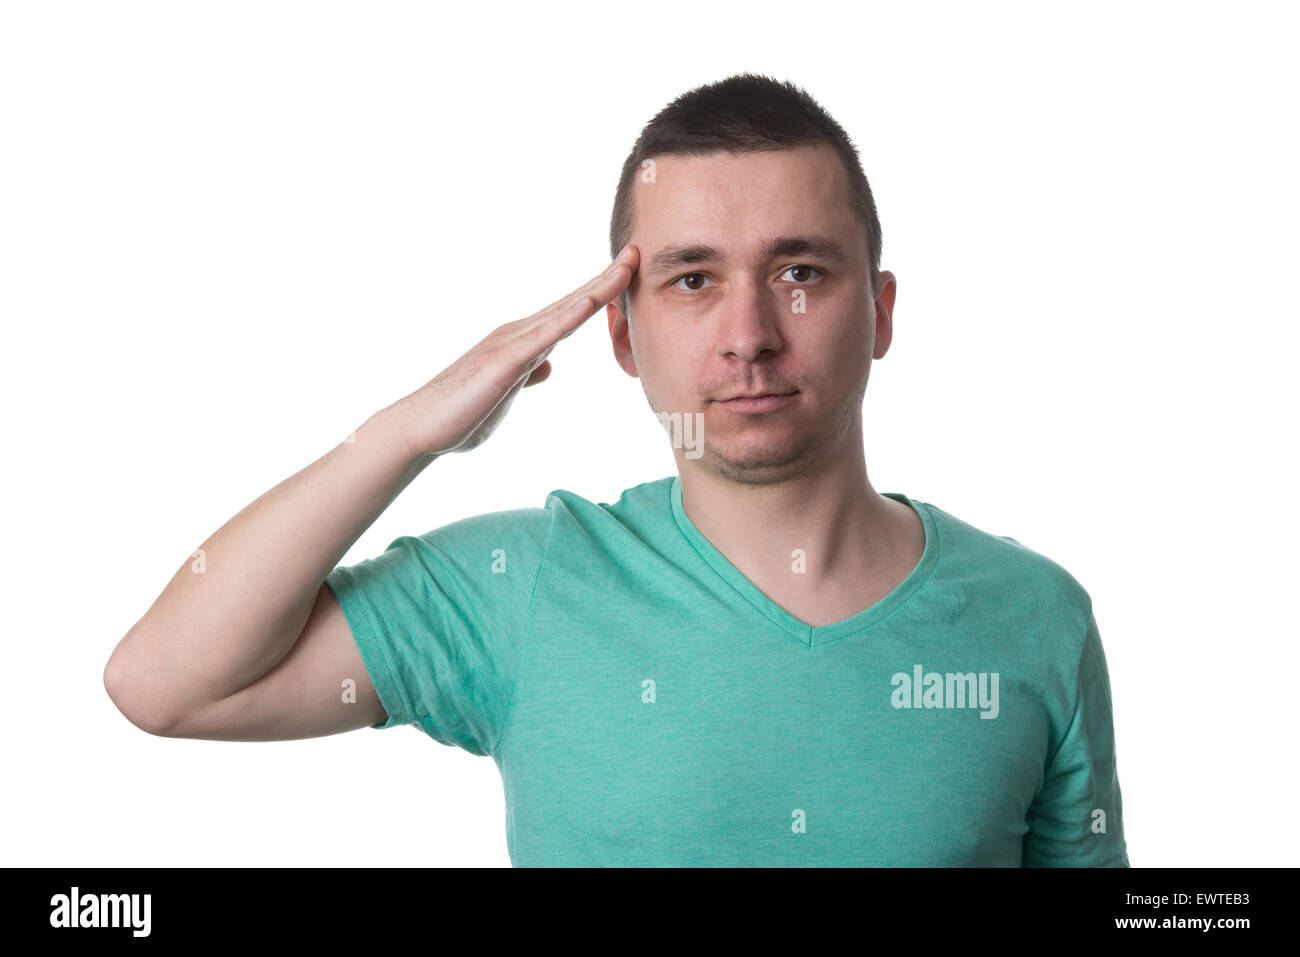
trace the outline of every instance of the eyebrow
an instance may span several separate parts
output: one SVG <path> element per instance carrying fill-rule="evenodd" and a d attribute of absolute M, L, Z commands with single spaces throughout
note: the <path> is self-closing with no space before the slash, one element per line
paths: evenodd
<path fill-rule="evenodd" d="M 762 252 L 764 258 L 783 256 L 807 255 L 842 265 L 850 263 L 850 257 L 838 242 L 818 237 L 779 237 L 770 241 Z M 645 271 L 652 275 L 670 272 L 682 266 L 720 261 L 723 257 L 716 248 L 705 244 L 687 243 L 667 246 L 654 255 Z"/>

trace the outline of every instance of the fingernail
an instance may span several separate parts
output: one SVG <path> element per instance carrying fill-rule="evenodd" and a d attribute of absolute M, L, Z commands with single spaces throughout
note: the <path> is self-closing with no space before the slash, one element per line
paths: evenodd
<path fill-rule="evenodd" d="M 604 278 L 612 278 L 617 272 L 622 264 L 623 263 L 617 261 L 604 273 Z"/>
<path fill-rule="evenodd" d="M 615 262 L 620 263 L 625 263 L 629 257 L 629 252 L 630 244 L 624 246 L 616 258 Z"/>

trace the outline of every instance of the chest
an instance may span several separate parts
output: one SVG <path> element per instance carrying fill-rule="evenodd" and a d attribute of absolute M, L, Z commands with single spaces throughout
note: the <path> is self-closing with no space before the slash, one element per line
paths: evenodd
<path fill-rule="evenodd" d="M 892 704 L 889 673 L 893 660 L 865 642 L 839 642 L 816 650 L 745 634 L 677 636 L 669 629 L 635 649 L 554 641 L 541 665 L 521 675 L 511 733 L 498 755 L 506 794 L 512 856 L 518 865 L 544 861 L 588 865 L 955 866 L 1018 864 L 1026 814 L 1042 768 L 1045 729 L 1032 710 L 1003 706 L 998 720 L 984 720 L 975 709 L 899 709 Z"/>

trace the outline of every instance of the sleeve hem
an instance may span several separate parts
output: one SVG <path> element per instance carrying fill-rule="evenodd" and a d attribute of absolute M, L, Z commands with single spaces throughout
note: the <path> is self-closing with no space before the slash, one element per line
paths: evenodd
<path fill-rule="evenodd" d="M 378 639 L 376 626 L 368 604 L 354 586 L 346 567 L 335 568 L 323 583 L 330 588 L 343 611 L 367 673 L 388 716 L 385 721 L 369 726 L 376 730 L 412 723 L 418 719 L 394 676 L 394 672 L 382 644 Z"/>

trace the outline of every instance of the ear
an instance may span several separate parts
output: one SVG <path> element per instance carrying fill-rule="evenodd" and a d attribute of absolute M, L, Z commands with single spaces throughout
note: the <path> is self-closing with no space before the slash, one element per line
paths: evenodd
<path fill-rule="evenodd" d="M 620 367 L 630 376 L 635 378 L 639 376 L 630 340 L 629 323 L 621 308 L 618 296 L 605 306 L 614 355 Z"/>
<path fill-rule="evenodd" d="M 882 270 L 879 276 L 880 288 L 875 300 L 875 345 L 872 358 L 880 360 L 886 353 L 891 345 L 893 328 L 892 319 L 897 288 L 896 278 L 892 272 Z"/>

